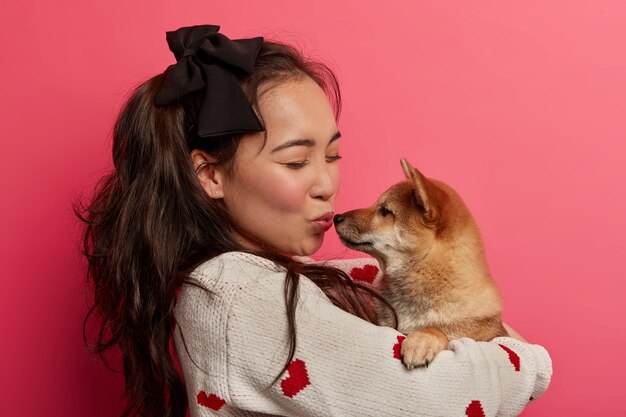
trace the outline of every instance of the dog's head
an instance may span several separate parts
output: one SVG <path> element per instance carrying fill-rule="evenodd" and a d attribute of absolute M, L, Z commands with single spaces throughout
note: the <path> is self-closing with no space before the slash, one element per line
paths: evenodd
<path fill-rule="evenodd" d="M 372 206 L 349 211 L 334 217 L 335 228 L 343 244 L 353 249 L 367 253 L 386 264 L 391 260 L 402 262 L 409 260 L 416 261 L 426 258 L 435 242 L 450 240 L 454 228 L 470 215 L 459 196 L 448 186 L 440 181 L 426 178 L 421 172 L 410 165 L 406 160 L 402 159 L 401 164 L 407 179 L 388 188 Z"/>

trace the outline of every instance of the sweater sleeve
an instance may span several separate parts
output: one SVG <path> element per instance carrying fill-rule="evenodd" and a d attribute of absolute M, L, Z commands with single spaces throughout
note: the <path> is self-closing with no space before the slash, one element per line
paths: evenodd
<path fill-rule="evenodd" d="M 369 257 L 358 257 L 360 258 L 336 259 L 317 261 L 313 263 L 318 264 L 332 266 L 342 270 L 348 274 L 352 279 L 354 281 L 360 282 L 377 288 L 383 275 L 382 271 L 378 262 L 375 258 Z"/>
<path fill-rule="evenodd" d="M 228 403 L 238 409 L 261 413 L 297 416 L 518 416 L 531 398 L 538 398 L 548 386 L 552 372 L 551 357 L 543 347 L 503 337 L 487 342 L 478 342 L 468 338 L 452 340 L 447 349 L 439 353 L 429 367 L 407 370 L 398 357 L 404 335 L 389 327 L 376 326 L 336 307 L 314 283 L 304 276 L 300 276 L 300 295 L 296 309 L 296 344 L 295 355 L 278 382 L 270 387 L 270 383 L 281 371 L 289 354 L 288 333 L 284 295 L 285 272 L 267 270 L 257 265 L 247 264 L 242 266 L 242 275 L 257 277 L 242 286 L 232 301 L 226 327 L 225 349 L 227 355 Z"/>

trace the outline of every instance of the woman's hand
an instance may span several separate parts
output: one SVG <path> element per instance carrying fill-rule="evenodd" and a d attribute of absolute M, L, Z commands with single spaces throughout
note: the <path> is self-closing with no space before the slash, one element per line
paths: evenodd
<path fill-rule="evenodd" d="M 522 336 L 509 326 L 505 323 L 503 321 L 503 325 L 511 337 L 515 338 L 523 342 L 528 343 Z"/>

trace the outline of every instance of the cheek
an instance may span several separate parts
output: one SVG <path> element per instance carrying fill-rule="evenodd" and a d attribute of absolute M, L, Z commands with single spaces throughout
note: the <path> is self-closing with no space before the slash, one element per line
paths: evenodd
<path fill-rule="evenodd" d="M 336 162 L 331 172 L 331 176 L 333 183 L 334 193 L 337 194 L 339 190 L 340 184 L 340 173 L 339 166 Z"/>
<path fill-rule="evenodd" d="M 306 180 L 302 176 L 286 174 L 279 169 L 275 169 L 256 176 L 254 182 L 256 185 L 254 192 L 262 198 L 267 205 L 275 210 L 286 212 L 296 212 L 302 210 L 308 188 Z"/>

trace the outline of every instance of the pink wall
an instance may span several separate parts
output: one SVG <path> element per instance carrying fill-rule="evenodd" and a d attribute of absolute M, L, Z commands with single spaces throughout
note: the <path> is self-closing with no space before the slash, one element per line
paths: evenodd
<path fill-rule="evenodd" d="M 4 415 L 19 417 L 43 414 L 47 416 L 111 416 L 120 410 L 121 376 L 110 373 L 84 351 L 80 326 L 86 309 L 77 226 L 69 204 L 82 191 L 87 192 L 110 163 L 110 129 L 124 95 L 134 84 L 162 70 L 174 60 L 165 43 L 164 31 L 191 24 L 219 24 L 228 37 L 264 36 L 296 41 L 312 54 L 327 60 L 337 70 L 343 90 L 344 110 L 339 126 L 343 134 L 343 186 L 335 208 L 337 212 L 371 204 L 384 189 L 403 178 L 398 158 L 405 157 L 427 175 L 446 181 L 462 193 L 481 226 L 491 267 L 505 299 L 505 319 L 529 340 L 546 346 L 554 359 L 554 378 L 546 396 L 526 409 L 524 416 L 626 416 L 623 394 L 626 365 L 622 355 L 624 339 L 625 246 L 624 139 L 626 135 L 626 46 L 625 3 L 617 0 L 496 2 L 442 1 L 438 2 L 232 1 L 85 2 L 32 0 L 4 5 L 0 24 L 2 63 L 0 67 L 1 105 L 2 264 L 4 269 L 0 290 L 2 335 L 0 384 Z M 356 256 L 340 247 L 332 229 L 319 256 Z"/>

